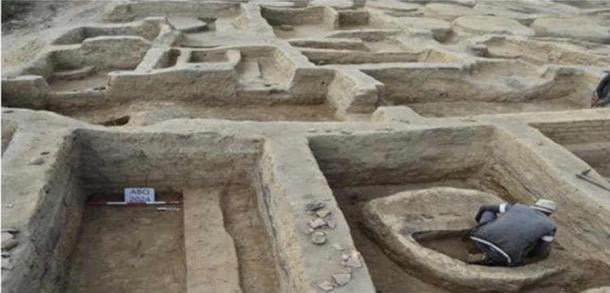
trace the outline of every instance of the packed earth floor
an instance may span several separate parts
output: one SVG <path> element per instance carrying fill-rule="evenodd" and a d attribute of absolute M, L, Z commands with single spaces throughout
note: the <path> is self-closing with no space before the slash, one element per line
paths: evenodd
<path fill-rule="evenodd" d="M 610 108 L 590 108 L 591 94 L 610 65 L 610 2 L 593 0 L 413 0 L 177 1 L 2 1 L 2 290 L 6 292 L 202 292 L 207 293 L 340 292 L 377 293 L 404 292 L 610 292 Z M 512 269 L 468 264 L 465 259 L 471 246 L 463 239 L 480 204 L 508 202 L 531 204 L 542 197 L 556 201 L 559 207 L 553 218 L 559 227 L 551 256 Z M 123 199 L 124 188 L 153 188 L 160 205 L 107 205 Z"/>

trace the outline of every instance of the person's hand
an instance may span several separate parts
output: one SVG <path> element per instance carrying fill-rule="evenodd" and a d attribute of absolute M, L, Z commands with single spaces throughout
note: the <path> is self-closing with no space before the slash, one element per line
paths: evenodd
<path fill-rule="evenodd" d="M 591 107 L 595 107 L 599 100 L 600 100 L 596 93 L 594 93 L 591 98 Z"/>

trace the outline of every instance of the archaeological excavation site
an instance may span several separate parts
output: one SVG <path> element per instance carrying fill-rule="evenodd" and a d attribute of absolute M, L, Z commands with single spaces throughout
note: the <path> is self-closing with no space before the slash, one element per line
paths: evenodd
<path fill-rule="evenodd" d="M 434 293 L 465 292 L 592 293 L 610 292 L 610 107 L 592 107 L 592 94 L 610 70 L 610 0 L 299 0 L 42 1 L 2 0 L 2 201 L 2 291 L 9 293 L 63 292 L 174 293 Z M 519 203 L 543 218 L 545 214 L 534 207 L 541 198 L 553 201 L 557 208 L 548 218 L 557 226 L 548 242 L 549 256 L 528 259 L 516 266 L 487 265 L 469 260 L 481 245 L 472 235 L 477 224 L 480 206 L 498 206 L 498 223 Z M 510 227 L 511 231 L 530 227 L 526 223 Z"/>

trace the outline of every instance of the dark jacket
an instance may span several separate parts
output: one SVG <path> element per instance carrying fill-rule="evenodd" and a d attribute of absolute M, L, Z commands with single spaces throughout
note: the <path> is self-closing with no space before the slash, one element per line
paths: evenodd
<path fill-rule="evenodd" d="M 503 212 L 496 220 L 483 224 L 475 228 L 471 234 L 471 239 L 478 242 L 491 246 L 503 254 L 507 259 L 508 265 L 519 265 L 523 263 L 525 257 L 542 242 L 548 243 L 552 240 L 556 230 L 556 226 L 549 217 L 540 211 L 526 205 L 520 204 L 507 205 L 502 208 Z"/>
<path fill-rule="evenodd" d="M 602 107 L 610 105 L 610 74 L 608 74 L 601 80 L 596 89 L 594 93 L 597 99 L 592 106 L 595 107 Z"/>

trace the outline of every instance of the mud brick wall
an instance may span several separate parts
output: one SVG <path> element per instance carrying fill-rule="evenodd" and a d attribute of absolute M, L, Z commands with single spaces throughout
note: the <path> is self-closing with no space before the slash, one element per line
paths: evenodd
<path fill-rule="evenodd" d="M 350 25 L 364 25 L 368 24 L 369 20 L 369 15 L 368 11 L 364 10 L 350 10 L 346 11 L 340 11 L 339 14 L 339 23 L 341 26 Z"/>
<path fill-rule="evenodd" d="M 593 167 L 597 172 L 606 177 L 610 177 L 610 120 L 588 120 L 586 121 L 549 123 L 537 124 L 532 124 L 532 126 L 537 128 L 545 135 L 557 143 L 562 145 L 570 151 Z"/>
<path fill-rule="evenodd" d="M 311 7 L 303 10 L 299 9 L 263 8 L 261 9 L 261 13 L 264 18 L 272 25 L 277 25 L 286 24 L 293 25 L 308 24 L 312 24 L 321 23 L 323 19 L 324 11 L 328 8 L 322 7 Z"/>
<path fill-rule="evenodd" d="M 335 187 L 374 184 L 396 184 L 420 181 L 428 182 L 448 178 L 460 178 L 466 176 L 481 167 L 489 150 L 489 141 L 494 128 L 488 127 L 473 127 L 471 128 L 441 128 L 402 133 L 377 134 L 358 136 L 328 136 L 314 137 L 310 139 L 310 146 L 315 155 L 319 165 L 331 185 Z"/>
<path fill-rule="evenodd" d="M 86 188 L 91 192 L 121 192 L 124 187 L 135 186 L 155 187 L 159 190 L 178 190 L 187 185 L 194 186 L 205 184 L 221 184 L 238 177 L 248 181 L 261 151 L 261 139 L 238 139 L 209 133 L 188 135 L 161 133 L 115 133 L 99 131 L 79 131 L 77 137 L 81 150 L 82 167 L 81 172 Z"/>
<path fill-rule="evenodd" d="M 595 142 L 606 142 L 610 143 L 610 119 L 606 120 L 592 120 L 568 122 L 545 123 L 531 124 L 531 125 L 539 130 L 544 134 L 559 144 L 566 146 L 574 144 L 590 143 Z"/>
<path fill-rule="evenodd" d="M 6 292 L 58 292 L 64 279 L 66 261 L 75 243 L 80 225 L 84 196 L 78 178 L 78 151 L 75 147 L 72 135 L 67 135 L 60 143 L 46 147 L 52 155 L 48 159 L 48 164 L 53 171 L 50 175 L 47 182 L 39 192 L 35 212 L 28 222 L 26 227 L 19 232 L 18 237 L 22 239 L 18 247 L 10 252 L 21 257 L 12 257 L 18 262 L 13 264 L 14 269 L 3 273 L 7 274 L 2 283 L 3 288 L 9 288 Z"/>
<path fill-rule="evenodd" d="M 239 3 L 221 2 L 214 2 L 200 3 L 175 1 L 173 2 L 161 2 L 139 3 L 129 3 L 118 5 L 104 15 L 104 20 L 115 22 L 123 22 L 150 16 L 162 16 L 171 14 L 177 16 L 187 16 L 207 18 L 213 18 L 239 13 Z"/>

